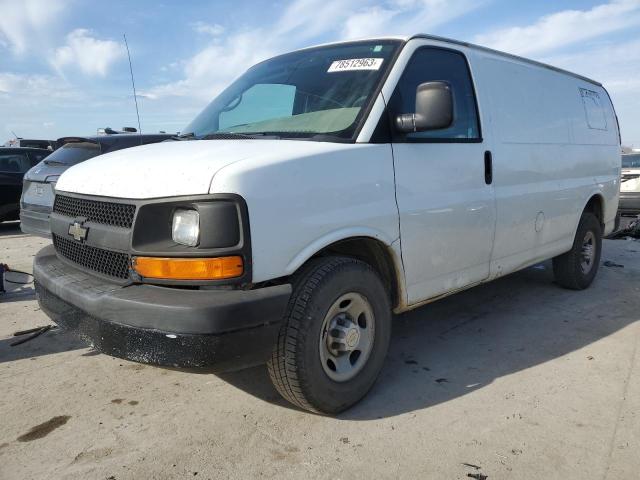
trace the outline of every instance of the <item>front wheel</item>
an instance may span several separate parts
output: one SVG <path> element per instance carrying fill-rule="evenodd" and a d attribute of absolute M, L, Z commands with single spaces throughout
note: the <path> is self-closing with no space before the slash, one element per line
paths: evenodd
<path fill-rule="evenodd" d="M 599 221 L 596 216 L 591 213 L 585 212 L 581 217 L 572 248 L 570 251 L 553 259 L 553 265 L 554 275 L 557 283 L 566 288 L 577 290 L 585 289 L 591 284 L 598 270 L 600 260 L 602 243 L 602 229 Z"/>
<path fill-rule="evenodd" d="M 347 257 L 323 257 L 313 261 L 295 277 L 293 291 L 278 340 L 268 364 L 268 371 L 274 386 L 284 398 L 301 408 L 319 413 L 334 414 L 349 408 L 365 396 L 373 385 L 383 365 L 389 343 L 391 330 L 391 316 L 389 294 L 374 269 L 366 263 Z"/>

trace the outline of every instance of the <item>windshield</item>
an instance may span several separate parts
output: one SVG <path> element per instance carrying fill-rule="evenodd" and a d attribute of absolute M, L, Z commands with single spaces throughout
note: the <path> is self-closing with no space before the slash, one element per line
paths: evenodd
<path fill-rule="evenodd" d="M 622 155 L 622 168 L 640 168 L 640 154 L 628 154 L 626 155 Z"/>
<path fill-rule="evenodd" d="M 370 102 L 386 71 L 391 67 L 393 55 L 401 42 L 393 41 L 351 43 L 291 53 L 265 61 L 251 68 L 209 104 L 183 131 L 183 135 L 193 134 L 196 138 L 214 134 L 273 135 L 284 138 L 348 139 L 354 136 Z"/>
<path fill-rule="evenodd" d="M 100 145 L 92 142 L 75 142 L 66 144 L 49 155 L 44 161 L 47 164 L 58 164 L 71 166 L 101 154 L 101 149 Z"/>

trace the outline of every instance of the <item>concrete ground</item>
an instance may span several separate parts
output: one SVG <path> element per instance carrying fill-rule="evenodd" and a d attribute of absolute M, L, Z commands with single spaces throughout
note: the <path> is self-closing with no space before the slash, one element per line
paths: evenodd
<path fill-rule="evenodd" d="M 188 478 L 391 478 L 484 479 L 631 479 L 640 476 L 640 240 L 606 240 L 599 275 L 590 289 L 580 292 L 564 290 L 553 284 L 549 262 L 448 298 L 397 318 L 390 353 L 379 381 L 364 401 L 336 419 L 300 412 L 279 398 L 269 382 L 264 367 L 220 375 L 171 370 L 127 362 L 94 352 L 56 329 L 22 345 L 12 347 L 12 332 L 51 323 L 38 308 L 31 286 L 0 297 L 0 479 L 139 479 Z M 0 261 L 21 269 L 29 269 L 33 255 L 46 241 L 21 234 L 15 224 L 0 225 Z"/>

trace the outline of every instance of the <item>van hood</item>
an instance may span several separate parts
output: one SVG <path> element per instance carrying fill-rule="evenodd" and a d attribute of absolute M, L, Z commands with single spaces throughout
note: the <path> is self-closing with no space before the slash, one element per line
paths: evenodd
<path fill-rule="evenodd" d="M 308 141 L 261 139 L 244 139 L 242 140 L 200 140 L 165 142 L 126 149 L 98 156 L 69 168 L 59 179 L 56 187 L 58 191 L 119 198 L 143 199 L 187 195 L 209 194 L 212 177 L 220 170 L 226 166 L 245 159 L 276 155 L 290 158 L 328 150 L 332 144 Z"/>

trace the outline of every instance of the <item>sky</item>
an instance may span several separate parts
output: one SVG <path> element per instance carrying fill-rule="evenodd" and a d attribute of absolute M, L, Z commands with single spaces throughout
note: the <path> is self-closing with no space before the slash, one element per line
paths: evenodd
<path fill-rule="evenodd" d="M 107 2 L 72 0 L 0 0 L 0 144 L 13 137 L 12 132 L 23 138 L 57 138 L 62 136 L 94 134 L 99 127 L 137 126 L 127 55 L 122 34 L 126 34 L 131 52 L 143 132 L 178 132 L 221 90 L 254 63 L 280 53 L 320 43 L 371 36 L 428 33 L 471 42 L 538 60 L 602 81 L 610 93 L 620 121 L 623 144 L 640 147 L 640 0 L 583 1 L 567 0 L 516 1 L 512 0 L 223 0 L 166 2 L 111 0 Z"/>

